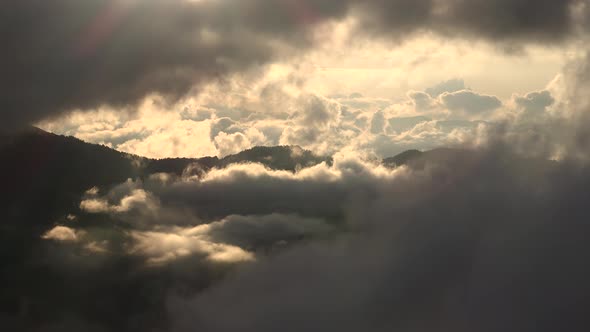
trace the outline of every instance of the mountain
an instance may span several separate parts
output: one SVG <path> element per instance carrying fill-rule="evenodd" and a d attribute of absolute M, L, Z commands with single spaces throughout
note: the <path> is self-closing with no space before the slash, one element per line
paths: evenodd
<path fill-rule="evenodd" d="M 225 167 L 231 164 L 255 162 L 276 170 L 294 171 L 299 168 L 312 166 L 323 162 L 332 163 L 331 158 L 318 156 L 297 146 L 257 147 L 232 155 L 220 159 L 216 157 L 192 158 L 151 159 L 117 151 L 101 145 L 87 143 L 73 137 L 67 137 L 49 133 L 37 128 L 30 128 L 26 131 L 18 134 L 0 135 L 0 182 L 2 186 L 0 193 L 0 208 L 4 211 L 8 211 L 9 220 L 19 220 L 19 224 L 25 223 L 41 226 L 49 225 L 68 211 L 76 211 L 79 200 L 86 190 L 95 186 L 102 187 L 118 184 L 130 178 L 142 178 L 155 173 L 171 173 L 182 175 L 187 168 L 193 171 L 205 172 L 213 168 Z M 0 227 L 4 229 L 14 227 L 18 223 L 5 221 Z"/>
<path fill-rule="evenodd" d="M 383 163 L 384 165 L 390 167 L 396 167 L 400 166 L 405 165 L 412 160 L 414 160 L 422 156 L 423 154 L 424 153 L 418 150 L 408 150 L 406 151 L 401 153 L 393 157 L 383 159 Z"/>
<path fill-rule="evenodd" d="M 190 170 L 190 175 L 199 175 L 215 167 L 224 167 L 230 164 L 256 162 L 261 163 L 272 169 L 291 171 L 323 162 L 331 163 L 331 158 L 322 157 L 297 147 L 282 146 L 276 147 L 258 147 L 222 158 L 213 157 L 197 158 L 151 159 L 120 152 L 101 145 L 87 143 L 73 137 L 60 136 L 35 128 L 29 128 L 23 132 L 0 135 L 0 209 L 3 213 L 0 219 L 0 255 L 3 259 L 0 265 L 0 282 L 10 288 L 0 298 L 0 321 L 5 313 L 18 317 L 18 308 L 28 307 L 26 303 L 20 303 L 20 298 L 47 299 L 57 299 L 65 294 L 50 294 L 52 289 L 58 289 L 63 282 L 61 273 L 43 262 L 44 252 L 49 244 L 40 237 L 57 222 L 64 222 L 68 214 L 79 212 L 80 200 L 88 189 L 95 187 L 109 187 L 123 182 L 130 178 L 143 178 L 155 173 L 165 172 L 180 175 L 186 170 Z M 135 290 L 140 284 L 103 280 L 103 285 L 120 285 L 126 291 Z M 45 318 L 34 315 L 52 315 L 51 307 L 38 302 L 33 307 L 45 309 L 38 312 L 29 313 L 41 321 Z M 56 306 L 54 314 L 67 311 L 67 300 Z M 116 271 L 125 270 L 125 260 L 122 267 L 117 265 L 106 267 L 116 276 Z M 118 317 L 123 321 L 128 318 L 122 313 L 108 312 L 111 317 Z M 68 296 L 76 296 L 75 289 Z M 95 290 L 100 293 L 100 286 Z"/>
<path fill-rule="evenodd" d="M 292 171 L 322 163 L 332 164 L 332 158 L 320 156 L 296 146 L 256 147 L 224 157 L 152 159 L 117 151 L 101 145 L 87 143 L 73 137 L 66 137 L 46 132 L 37 128 L 29 128 L 26 132 L 0 136 L 0 179 L 2 186 L 0 193 L 0 208 L 6 212 L 7 219 L 0 223 L 0 230 L 10 230 L 25 228 L 30 236 L 36 237 L 50 225 L 68 213 L 78 211 L 80 199 L 86 190 L 95 186 L 106 187 L 121 183 L 130 178 L 143 178 L 155 173 L 173 173 L 179 175 L 199 175 L 213 168 L 221 168 L 238 163 L 260 163 L 272 169 Z M 461 159 L 470 154 L 464 150 L 444 149 L 438 149 L 430 151 L 409 150 L 393 157 L 384 159 L 383 164 L 390 167 L 405 165 L 421 168 L 427 160 Z"/>
<path fill-rule="evenodd" d="M 299 168 L 303 168 L 313 166 L 325 162 L 332 165 L 332 158 L 328 157 L 318 156 L 309 151 L 297 146 L 278 146 L 276 147 L 255 147 L 251 149 L 243 151 L 237 154 L 228 156 L 220 160 L 220 166 L 224 167 L 228 165 L 236 163 L 251 162 L 260 163 L 272 169 L 282 170 L 295 171 Z"/>
<path fill-rule="evenodd" d="M 55 135 L 32 127 L 26 132 L 7 138 L 4 145 L 0 148 L 0 180 L 3 185 L 0 195 L 0 208 L 8 212 L 8 218 L 39 224 L 51 223 L 54 218 L 65 210 L 74 207 L 84 191 L 94 186 L 104 186 L 124 181 L 128 178 L 140 175 L 140 171 L 135 165 L 144 158 L 119 152 L 100 145 L 89 144 L 75 138 Z"/>
<path fill-rule="evenodd" d="M 77 211 L 80 198 L 85 191 L 94 186 L 105 187 L 120 183 L 130 178 L 143 178 L 155 173 L 173 173 L 179 176 L 188 171 L 190 175 L 199 175 L 213 168 L 221 168 L 238 163 L 260 163 L 272 169 L 292 171 L 322 163 L 332 164 L 332 158 L 316 155 L 309 151 L 296 146 L 256 147 L 222 158 L 215 157 L 152 159 L 117 151 L 101 145 L 87 143 L 73 137 L 62 136 L 46 132 L 38 128 L 31 127 L 27 131 L 16 134 L 0 135 L 0 179 L 2 186 L 0 193 L 0 206 L 11 221 L 1 223 L 0 228 L 7 229 L 27 225 L 39 228 L 35 235 L 69 211 Z M 456 158 L 466 152 L 461 150 L 445 149 L 437 149 L 429 151 L 408 150 L 396 156 L 382 160 L 385 166 L 394 167 L 410 164 L 418 167 L 426 160 L 445 158 Z"/>

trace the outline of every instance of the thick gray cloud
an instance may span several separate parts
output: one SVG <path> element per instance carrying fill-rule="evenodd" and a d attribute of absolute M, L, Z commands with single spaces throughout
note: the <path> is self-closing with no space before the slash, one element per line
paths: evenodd
<path fill-rule="evenodd" d="M 149 94 L 160 94 L 170 101 L 175 101 L 203 83 L 222 78 L 229 73 L 246 70 L 273 60 L 298 54 L 297 50 L 306 50 L 314 45 L 313 31 L 319 24 L 353 15 L 358 19 L 360 32 L 368 32 L 387 39 L 405 37 L 415 32 L 425 31 L 505 42 L 559 42 L 570 36 L 574 29 L 576 15 L 571 14 L 572 5 L 586 1 L 483 0 L 471 1 L 448 0 L 344 1 L 329 0 L 307 1 L 251 0 L 240 1 L 130 0 L 44 1 L 27 0 L 6 2 L 0 18 L 0 38 L 3 48 L 0 87 L 3 126 L 8 128 L 32 122 L 74 109 L 90 109 L 105 105 L 121 108 L 132 106 Z"/>
<path fill-rule="evenodd" d="M 450 23 L 448 30 L 462 29 L 463 33 L 474 35 L 481 35 L 489 38 L 500 39 L 544 40 L 561 39 L 575 28 L 572 13 L 573 5 L 586 2 L 574 0 L 557 1 L 545 0 L 541 1 L 527 0 L 478 0 L 472 1 L 460 0 L 438 1 L 441 7 L 442 15 Z"/>
<path fill-rule="evenodd" d="M 416 1 L 406 0 L 393 1 L 381 0 L 363 2 L 360 6 L 365 12 L 366 29 L 379 33 L 387 32 L 399 36 L 419 30 L 432 30 L 445 34 L 484 38 L 500 41 L 553 41 L 561 39 L 573 31 L 575 27 L 575 21 L 571 12 L 574 5 L 585 1 L 570 0 L 562 1 L 545 0 L 541 1 L 527 0 L 476 0 L 472 1 L 460 0 L 420 0 Z"/>
<path fill-rule="evenodd" d="M 0 86 L 2 93 L 0 108 L 6 113 L 3 123 L 9 126 L 21 124 L 72 109 L 86 109 L 106 105 L 124 107 L 133 105 L 148 94 L 157 93 L 173 100 L 183 96 L 200 83 L 221 77 L 226 73 L 247 68 L 268 61 L 289 48 L 305 48 L 311 41 L 309 33 L 316 20 L 306 20 L 305 13 L 297 10 L 298 5 L 291 2 L 250 0 L 237 2 L 231 1 L 94 0 L 84 1 L 59 0 L 50 3 L 38 1 L 10 1 L 2 14 L 2 41 L 5 52 L 1 63 L 3 76 Z M 328 1 L 319 1 L 310 8 L 317 17 L 337 17 L 344 13 L 344 6 L 327 6 Z"/>
<path fill-rule="evenodd" d="M 486 151 L 477 152 L 441 150 L 430 153 L 425 161 L 413 163 L 411 175 L 377 180 L 383 183 L 374 195 L 358 195 L 348 217 L 362 223 L 362 231 L 332 241 L 298 247 L 276 257 L 263 260 L 193 298 L 176 297 L 168 304 L 177 331 L 205 330 L 210 331 L 302 331 L 371 331 L 466 330 L 489 331 L 552 331 L 566 325 L 571 331 L 585 331 L 588 323 L 584 310 L 590 290 L 585 281 L 590 271 L 584 263 L 588 258 L 588 246 L 583 234 L 588 231 L 585 203 L 587 196 L 585 188 L 590 178 L 587 167 L 536 159 L 523 159 L 512 154 L 505 147 L 496 146 Z"/>

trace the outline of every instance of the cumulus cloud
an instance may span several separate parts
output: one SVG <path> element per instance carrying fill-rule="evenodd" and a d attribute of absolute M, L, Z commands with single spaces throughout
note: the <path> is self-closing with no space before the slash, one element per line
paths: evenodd
<path fill-rule="evenodd" d="M 80 204 L 80 208 L 84 211 L 86 211 L 92 213 L 106 212 L 110 210 L 110 208 L 107 201 L 96 199 L 88 199 L 83 201 Z"/>
<path fill-rule="evenodd" d="M 69 242 L 74 242 L 78 241 L 81 234 L 75 230 L 71 228 L 64 226 L 57 226 L 52 229 L 46 232 L 42 237 L 44 239 L 60 241 Z"/>
<path fill-rule="evenodd" d="M 459 111 L 468 115 L 475 114 L 479 114 L 497 109 L 502 106 L 502 102 L 495 96 L 481 95 L 468 90 L 463 90 L 455 92 L 449 93 L 444 93 L 440 96 L 443 106 L 452 111 Z"/>
<path fill-rule="evenodd" d="M 145 104 L 142 117 L 115 120 L 103 115 L 94 123 L 94 114 L 86 117 L 79 115 L 66 118 L 65 123 L 55 122 L 46 123 L 43 128 L 73 135 L 94 142 L 104 144 L 123 151 L 150 157 L 191 157 L 214 156 L 223 157 L 257 146 L 294 145 L 308 149 L 319 155 L 331 155 L 345 149 L 374 152 L 379 158 L 386 158 L 410 149 L 430 149 L 442 146 L 470 144 L 474 141 L 483 141 L 482 127 L 493 126 L 508 119 L 519 126 L 508 125 L 515 130 L 525 123 L 541 123 L 549 115 L 570 116 L 554 113 L 558 110 L 572 109 L 565 101 L 575 99 L 557 95 L 558 86 L 565 87 L 565 82 L 553 80 L 551 91 L 543 90 L 506 99 L 472 90 L 442 91 L 462 88 L 466 85 L 462 79 L 443 82 L 425 90 L 431 92 L 435 97 L 426 92 L 410 91 L 404 99 L 397 101 L 353 95 L 327 97 L 310 93 L 303 89 L 281 95 L 285 116 L 275 112 L 249 113 L 258 115 L 245 117 L 218 117 L 217 111 L 223 108 L 211 108 L 209 119 L 196 121 L 173 112 L 166 112 L 157 108 L 155 102 Z M 235 104 L 236 109 L 244 111 L 263 107 L 268 100 L 261 97 L 255 97 L 246 102 L 241 101 Z M 207 100 L 193 100 L 195 109 L 212 102 L 223 103 L 212 96 L 207 96 Z M 291 89 L 283 77 L 273 83 L 273 89 Z M 112 129 L 96 128 L 97 121 Z M 354 105 L 350 102 L 361 99 L 366 104 Z M 267 83 L 262 82 L 259 88 L 266 89 Z M 433 91 L 441 91 L 438 96 Z M 540 110 L 533 112 L 533 107 Z"/>
<path fill-rule="evenodd" d="M 224 244 L 211 242 L 200 238 L 198 231 L 192 230 L 186 230 L 172 233 L 158 232 L 134 232 L 130 234 L 136 243 L 130 248 L 130 253 L 144 255 L 148 257 L 147 263 L 152 264 L 162 264 L 180 257 L 195 255 L 203 255 L 207 259 L 218 262 L 234 263 L 239 262 L 253 260 L 254 256 L 238 247 Z"/>
<path fill-rule="evenodd" d="M 417 91 L 412 91 L 407 94 L 417 112 L 427 112 L 437 107 L 437 101 L 429 94 L 425 92 Z"/>
<path fill-rule="evenodd" d="M 587 73 L 587 54 L 582 54 L 569 62 L 561 74 L 548 84 L 545 90 L 528 93 L 523 96 L 513 96 L 511 109 L 501 115 L 498 119 L 487 124 L 485 129 L 467 139 L 467 141 L 494 142 L 501 142 L 511 146 L 521 154 L 560 160 L 570 160 L 579 162 L 587 159 L 587 138 L 586 140 L 588 109 L 588 96 L 586 90 L 588 86 Z"/>
<path fill-rule="evenodd" d="M 543 113 L 543 112 L 556 101 L 551 95 L 550 91 L 544 90 L 545 91 L 533 92 L 529 93 L 524 96 L 516 97 L 515 101 L 518 106 L 523 109 L 524 112 L 531 114 Z"/>
<path fill-rule="evenodd" d="M 167 110 L 158 97 L 146 101 L 139 106 L 137 112 L 133 115 L 118 112 L 111 109 L 101 109 L 90 112 L 75 112 L 69 115 L 40 123 L 40 127 L 46 130 L 76 137 L 87 142 L 102 144 L 120 151 L 152 158 L 191 157 L 217 154 L 215 146 L 208 138 L 208 132 L 212 124 L 208 119 L 201 121 L 195 121 L 184 118 L 182 113 Z"/>
<path fill-rule="evenodd" d="M 80 210 L 91 213 L 106 213 L 110 212 L 115 213 L 121 213 L 128 212 L 135 209 L 139 209 L 146 211 L 157 209 L 159 202 L 149 193 L 142 189 L 135 189 L 127 195 L 121 198 L 118 204 L 112 205 L 104 198 L 90 198 L 82 200 L 80 204 Z"/>
<path fill-rule="evenodd" d="M 224 157 L 231 154 L 235 154 L 253 147 L 256 146 L 262 146 L 267 144 L 267 139 L 263 132 L 255 128 L 245 128 L 237 130 L 243 130 L 243 132 L 228 133 L 224 131 L 219 132 L 214 138 L 214 142 L 217 148 L 220 157 Z"/>
<path fill-rule="evenodd" d="M 133 243 L 128 250 L 129 254 L 142 255 L 146 257 L 148 264 L 164 264 L 183 257 L 194 256 L 201 256 L 205 259 L 213 262 L 228 263 L 235 263 L 246 262 L 255 260 L 257 250 L 271 251 L 275 247 L 287 246 L 291 241 L 299 241 L 304 237 L 332 233 L 333 228 L 320 219 L 307 219 L 292 215 L 269 214 L 261 216 L 246 216 L 232 215 L 222 220 L 187 228 L 170 227 L 166 230 L 140 231 L 134 231 L 130 233 Z"/>

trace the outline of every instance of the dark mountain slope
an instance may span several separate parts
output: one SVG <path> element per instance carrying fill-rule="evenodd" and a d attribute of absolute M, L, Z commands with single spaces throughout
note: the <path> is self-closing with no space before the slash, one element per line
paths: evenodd
<path fill-rule="evenodd" d="M 422 156 L 423 154 L 424 153 L 418 150 L 408 150 L 406 151 L 401 153 L 393 157 L 386 158 L 382 161 L 385 166 L 392 167 L 396 167 L 404 165 L 406 165 L 409 161 L 414 160 Z"/>
<path fill-rule="evenodd" d="M 279 146 L 275 147 L 255 147 L 251 149 L 243 151 L 237 154 L 228 156 L 220 160 L 220 166 L 224 167 L 231 164 L 238 163 L 251 162 L 260 163 L 272 169 L 294 171 L 298 168 L 303 168 L 313 166 L 324 162 L 331 164 L 333 158 L 318 156 L 309 151 L 296 146 Z"/>
<path fill-rule="evenodd" d="M 52 134 L 36 128 L 30 128 L 25 132 L 15 135 L 2 135 L 0 142 L 0 182 L 2 186 L 0 193 L 0 207 L 12 221 L 4 221 L 0 227 L 9 228 L 24 224 L 47 226 L 66 213 L 76 211 L 80 198 L 86 190 L 94 186 L 105 187 L 123 182 L 129 178 L 141 178 L 154 173 L 173 173 L 181 176 L 190 165 L 193 171 L 207 171 L 216 167 L 225 167 L 231 164 L 257 162 L 273 169 L 294 171 L 298 168 L 312 166 L 322 162 L 331 163 L 331 158 L 317 156 L 310 152 L 297 147 L 280 146 L 276 147 L 257 147 L 220 159 L 216 157 L 194 158 L 150 159 L 120 152 L 101 145 L 90 144 L 75 138 Z"/>
<path fill-rule="evenodd" d="M 124 181 L 128 178 L 140 175 L 140 170 L 137 166 L 143 158 L 122 153 L 100 145 L 89 144 L 72 137 L 59 136 L 34 128 L 23 134 L 8 138 L 9 142 L 0 148 L 0 182 L 2 186 L 0 193 L 0 208 L 8 212 L 8 217 L 38 224 L 49 224 L 53 220 L 43 220 L 54 218 L 65 210 L 74 206 L 85 191 L 94 186 L 104 186 Z"/>
<path fill-rule="evenodd" d="M 7 288 L 0 298 L 0 322 L 6 313 L 10 316 L 19 317 L 19 310 L 27 310 L 27 315 L 38 321 L 56 319 L 55 315 L 65 312 L 75 312 L 78 308 L 69 307 L 70 303 L 84 303 L 88 306 L 82 311 L 110 317 L 116 322 L 125 322 L 130 312 L 140 313 L 147 311 L 143 302 L 138 305 L 132 302 L 141 299 L 144 291 L 139 288 L 149 284 L 150 280 L 122 279 L 105 279 L 92 275 L 85 276 L 71 275 L 71 280 L 64 280 L 62 272 L 44 262 L 45 252 L 53 244 L 41 240 L 41 235 L 59 222 L 63 222 L 68 213 L 78 214 L 80 201 L 85 192 L 92 187 L 109 187 L 123 182 L 130 178 L 141 178 L 157 172 L 181 174 L 189 166 L 192 175 L 217 167 L 223 167 L 233 163 L 260 162 L 271 168 L 291 170 L 329 160 L 312 154 L 299 148 L 284 147 L 268 148 L 255 148 L 236 155 L 223 158 L 209 157 L 196 159 L 184 158 L 155 160 L 119 152 L 104 146 L 86 143 L 75 138 L 56 135 L 34 128 L 29 128 L 25 133 L 0 135 L 0 211 L 4 212 L 0 221 L 0 255 L 3 259 L 0 265 L 0 281 Z M 95 307 L 94 302 L 86 297 L 113 300 L 108 297 L 121 293 L 132 295 L 122 297 L 128 300 L 117 307 Z M 108 271 L 107 275 L 118 276 L 119 272 L 127 270 L 133 262 L 114 259 L 102 271 Z M 92 294 L 79 295 L 75 287 L 92 291 Z M 80 285 L 79 280 L 92 280 L 93 286 Z M 156 306 L 159 312 L 164 312 L 165 308 Z M 50 298 L 53 304 L 45 303 Z M 10 330 L 24 330 L 20 327 Z M 113 285 L 120 288 L 114 291 Z M 32 303 L 21 302 L 26 299 Z"/>
<path fill-rule="evenodd" d="M 185 158 L 177 158 L 153 160 L 147 159 L 144 173 L 149 174 L 164 172 L 180 175 L 186 170 L 188 166 L 195 166 L 192 171 L 206 171 L 216 167 L 222 168 L 232 164 L 249 163 L 260 163 L 271 169 L 280 170 L 294 171 L 299 168 L 303 168 L 313 166 L 323 162 L 331 164 L 333 159 L 329 157 L 318 156 L 309 151 L 296 146 L 287 146 L 265 147 L 261 147 L 252 148 L 220 159 L 216 157 L 207 157 L 195 159 Z"/>

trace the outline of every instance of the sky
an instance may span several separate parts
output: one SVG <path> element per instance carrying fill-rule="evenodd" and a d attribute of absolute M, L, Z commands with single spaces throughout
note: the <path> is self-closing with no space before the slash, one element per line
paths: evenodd
<path fill-rule="evenodd" d="M 63 160 L 52 160 L 52 153 L 88 150 L 101 156 L 109 150 L 88 146 L 59 150 L 38 148 L 30 168 L 18 166 L 0 172 L 11 191 L 0 196 L 0 219 L 8 220 L 0 250 L 19 253 L 5 263 L 3 282 L 12 286 L 5 302 L 12 312 L 0 312 L 0 326 L 12 331 L 24 326 L 33 331 L 205 331 L 218 332 L 241 331 L 483 331 L 588 331 L 590 251 L 587 239 L 590 174 L 590 4 L 589 0 L 23 0 L 6 3 L 10 10 L 0 11 L 0 115 L 0 132 L 18 131 L 31 125 L 132 154 L 108 154 L 113 161 L 104 170 L 74 168 L 89 163 L 104 164 L 94 156 L 72 153 Z M 297 146 L 257 160 L 206 166 L 194 162 L 179 173 L 144 174 L 149 158 L 228 156 L 255 146 Z M 411 149 L 425 151 L 404 165 L 384 164 L 381 160 Z M 58 179 L 59 166 L 45 168 L 40 160 L 70 166 L 77 171 Z M 37 217 L 60 203 L 65 207 L 52 216 Z M 96 177 L 100 182 L 84 188 L 77 185 Z M 47 179 L 28 173 L 29 169 L 46 171 Z M 21 152 L 0 148 L 17 161 Z M 329 158 L 311 158 L 301 148 Z M 111 183 L 105 183 L 109 171 L 118 177 Z"/>

